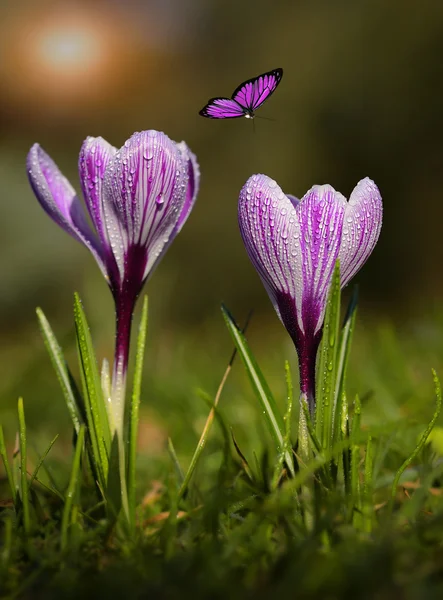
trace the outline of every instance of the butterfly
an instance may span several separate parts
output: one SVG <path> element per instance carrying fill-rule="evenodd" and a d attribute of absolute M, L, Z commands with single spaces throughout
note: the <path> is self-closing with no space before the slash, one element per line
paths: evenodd
<path fill-rule="evenodd" d="M 233 93 L 231 99 L 220 97 L 210 99 L 199 113 L 201 116 L 214 119 L 219 119 L 245 117 L 250 119 L 254 118 L 255 112 L 273 93 L 282 79 L 283 71 L 281 67 L 248 80 L 240 84 Z"/>

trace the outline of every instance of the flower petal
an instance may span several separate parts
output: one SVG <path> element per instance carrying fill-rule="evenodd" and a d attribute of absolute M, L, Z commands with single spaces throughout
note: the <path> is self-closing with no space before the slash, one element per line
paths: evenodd
<path fill-rule="evenodd" d="M 112 247 L 120 272 L 124 274 L 126 257 L 130 248 L 138 247 L 144 249 L 145 262 L 144 269 L 144 280 L 149 275 L 172 238 L 176 234 L 175 230 L 187 198 L 188 170 L 188 161 L 183 158 L 180 149 L 165 134 L 151 130 L 134 134 L 116 154 L 110 162 L 106 170 L 104 184 L 105 201 L 104 205 L 105 221 Z"/>
<path fill-rule="evenodd" d="M 352 193 L 345 211 L 344 222 L 339 258 L 340 257 L 342 286 L 346 285 L 364 264 L 374 248 L 381 230 L 383 209 L 381 195 L 375 183 L 370 178 L 365 178 L 358 183 Z"/>
<path fill-rule="evenodd" d="M 181 209 L 179 217 L 174 229 L 169 236 L 169 240 L 163 247 L 161 252 L 153 263 L 148 263 L 145 270 L 145 278 L 154 272 L 155 268 L 174 239 L 176 235 L 180 232 L 188 217 L 194 205 L 198 194 L 200 179 L 200 169 L 195 156 L 184 142 L 177 144 L 177 146 L 182 154 L 183 160 L 187 162 L 188 175 L 188 179 L 186 195 L 186 199 Z"/>
<path fill-rule="evenodd" d="M 346 199 L 329 185 L 313 186 L 302 199 L 296 208 L 301 228 L 301 234 L 300 238 L 303 258 L 302 264 L 303 282 L 302 307 L 302 332 L 308 327 L 315 333 L 321 328 L 325 311 L 326 299 L 334 267 L 339 254 L 344 214 L 347 204 Z"/>
<path fill-rule="evenodd" d="M 300 202 L 300 199 L 295 196 L 291 194 L 286 194 L 286 195 L 289 199 L 295 208 Z"/>
<path fill-rule="evenodd" d="M 275 309 L 281 320 L 285 323 L 285 316 L 281 312 L 279 304 L 279 296 L 291 297 L 299 313 L 301 305 L 302 280 L 301 282 L 302 258 L 300 240 L 300 226 L 297 212 L 290 198 L 286 196 L 276 182 L 265 175 L 258 174 L 251 177 L 240 192 L 238 214 L 240 230 L 248 255 L 259 274 L 267 290 Z"/>
<path fill-rule="evenodd" d="M 103 181 L 106 168 L 109 162 L 118 150 L 101 137 L 88 137 L 84 142 L 80 151 L 79 160 L 79 173 L 83 192 L 86 204 L 91 218 L 104 248 L 109 248 L 110 245 L 104 220 L 103 197 Z"/>
<path fill-rule="evenodd" d="M 183 160 L 187 161 L 188 169 L 188 179 L 186 200 L 182 208 L 179 219 L 177 223 L 177 233 L 179 232 L 186 221 L 194 205 L 198 194 L 200 182 L 200 171 L 196 156 L 189 148 L 186 143 L 182 141 L 183 142 L 176 144 L 182 154 Z"/>
<path fill-rule="evenodd" d="M 101 269 L 105 273 L 102 257 L 102 250 L 96 237 L 89 225 L 82 205 L 72 186 L 49 156 L 38 144 L 34 144 L 28 154 L 27 161 L 27 167 L 28 177 L 32 188 L 39 202 L 48 215 L 61 227 L 73 237 L 88 247 L 94 255 Z"/>

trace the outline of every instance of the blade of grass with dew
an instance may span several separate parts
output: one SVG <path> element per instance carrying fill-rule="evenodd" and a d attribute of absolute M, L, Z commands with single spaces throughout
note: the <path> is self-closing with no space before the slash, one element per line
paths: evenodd
<path fill-rule="evenodd" d="M 283 465 L 286 451 L 292 452 L 291 438 L 292 422 L 293 396 L 293 386 L 289 362 L 285 360 L 285 376 L 287 395 L 287 405 L 286 412 L 284 416 L 285 429 L 284 442 L 284 446 L 283 450 L 278 457 L 277 464 L 274 473 L 272 484 L 272 488 L 275 489 L 278 485 L 281 478 Z"/>
<path fill-rule="evenodd" d="M 316 474 L 316 472 L 325 467 L 337 452 L 342 452 L 344 449 L 349 448 L 350 443 L 349 440 L 345 440 L 335 444 L 335 445 L 328 449 L 324 450 L 322 454 L 317 455 L 304 466 L 304 468 L 297 472 L 294 478 L 287 481 L 281 488 L 286 490 L 293 495 L 293 491 L 302 486 L 305 485 L 309 478 Z"/>
<path fill-rule="evenodd" d="M 349 303 L 343 325 L 340 334 L 337 359 L 337 370 L 334 400 L 335 405 L 333 413 L 334 417 L 333 428 L 333 443 L 341 439 L 341 427 L 342 403 L 347 398 L 345 393 L 347 370 L 353 334 L 355 327 L 358 298 L 358 287 L 354 286 L 353 294 Z"/>
<path fill-rule="evenodd" d="M 224 387 L 231 370 L 237 354 L 237 348 L 234 349 L 230 359 L 217 390 L 216 394 L 200 438 L 190 464 L 178 493 L 178 501 L 182 498 L 185 493 L 207 441 L 215 416 L 217 407 Z M 249 313 L 242 331 L 244 334 L 249 324 L 250 318 L 252 313 Z"/>
<path fill-rule="evenodd" d="M 436 402 L 436 408 L 430 422 L 423 433 L 417 445 L 414 450 L 397 471 L 392 485 L 389 504 L 389 512 L 392 512 L 399 482 L 401 476 L 405 470 L 412 462 L 416 457 L 424 446 L 440 414 L 442 405 L 442 394 L 440 381 L 435 370 L 432 369 L 435 390 Z"/>
<path fill-rule="evenodd" d="M 0 454 L 10 489 L 12 499 L 15 507 L 16 507 L 16 489 L 14 483 L 11 467 L 8 459 L 3 430 L 2 426 L 0 424 Z"/>
<path fill-rule="evenodd" d="M 19 397 L 18 404 L 19 436 L 19 437 L 21 480 L 21 484 L 20 488 L 21 492 L 23 524 L 25 535 L 29 535 L 31 528 L 30 508 L 29 499 L 29 492 L 27 476 L 27 448 L 26 425 L 24 412 L 23 399 Z"/>
<path fill-rule="evenodd" d="M 128 498 L 130 527 L 134 533 L 136 521 L 136 465 L 137 445 L 139 422 L 139 412 L 143 367 L 148 321 L 148 298 L 146 295 L 143 300 L 142 311 L 137 340 L 136 351 L 135 368 L 133 382 L 133 387 L 130 410 L 129 430 L 128 439 L 129 446 L 128 459 Z"/>
<path fill-rule="evenodd" d="M 171 438 L 168 438 L 168 451 L 172 460 L 175 470 L 177 482 L 180 487 L 184 480 L 184 473 L 180 464 Z"/>
<path fill-rule="evenodd" d="M 101 387 L 104 398 L 105 405 L 107 409 L 108 421 L 109 427 L 111 431 L 115 430 L 114 414 L 112 407 L 112 385 L 110 369 L 109 361 L 105 357 L 102 362 L 102 367 L 100 375 Z"/>
<path fill-rule="evenodd" d="M 53 438 L 44 452 L 41 456 L 31 476 L 29 483 L 29 487 L 30 489 L 34 481 L 37 476 L 39 471 L 43 464 L 45 459 L 55 443 L 59 436 L 59 434 L 55 434 L 57 435 Z"/>
<path fill-rule="evenodd" d="M 350 518 L 355 527 L 359 530 L 361 523 L 361 495 L 359 471 L 360 453 L 360 448 L 357 442 L 360 436 L 361 408 L 360 397 L 356 395 L 354 403 L 354 413 L 350 430 L 349 473 L 349 500 Z"/>
<path fill-rule="evenodd" d="M 303 422 L 311 440 L 314 448 L 317 455 L 324 453 L 324 449 L 322 449 L 320 442 L 317 437 L 312 421 L 307 400 L 305 395 L 302 395 L 300 399 L 300 410 L 303 415 L 304 420 Z M 323 468 L 321 471 L 321 482 L 327 487 L 331 486 L 331 474 L 329 469 Z M 304 460 L 304 467 L 311 459 L 311 455 Z M 311 447 L 309 443 L 307 447 Z"/>
<path fill-rule="evenodd" d="M 313 426 L 306 397 L 302 395 L 300 399 L 300 409 L 303 413 L 306 421 L 306 427 L 313 443 L 315 449 L 317 453 L 321 453 L 322 447 L 320 442 L 317 436 L 314 426 Z"/>
<path fill-rule="evenodd" d="M 111 442 L 111 435 L 107 415 L 107 411 L 104 402 L 99 372 L 89 328 L 80 298 L 76 292 L 74 298 L 74 316 L 84 392 L 84 397 L 88 427 L 88 432 L 91 442 L 93 458 L 102 490 L 106 490 Z"/>
<path fill-rule="evenodd" d="M 83 401 L 65 359 L 61 348 L 46 317 L 41 309 L 37 307 L 36 312 L 44 342 L 52 363 L 57 375 L 62 391 L 76 434 L 78 434 L 80 425 L 83 420 L 81 416 Z"/>
<path fill-rule="evenodd" d="M 109 460 L 108 477 L 106 483 L 105 493 L 108 521 L 110 528 L 117 520 L 124 501 L 126 492 L 124 487 L 125 483 L 122 479 L 122 471 L 120 462 L 119 441 L 116 432 L 114 434 L 111 445 Z M 124 515 L 127 516 L 127 505 L 124 508 Z"/>
<path fill-rule="evenodd" d="M 351 493 L 350 482 L 351 458 L 349 449 L 347 449 L 342 452 L 342 465 L 345 494 L 349 497 Z M 340 430 L 340 440 L 344 440 L 349 439 L 350 432 L 349 429 L 349 421 L 348 404 L 345 397 L 341 403 L 341 410 L 340 421 L 341 425 Z"/>
<path fill-rule="evenodd" d="M 354 402 L 354 414 L 352 419 L 352 423 L 350 432 L 350 436 L 353 442 L 355 442 L 359 439 L 360 435 L 361 411 L 361 403 L 360 398 L 358 394 L 356 394 Z"/>
<path fill-rule="evenodd" d="M 16 492 L 17 510 L 18 513 L 21 508 L 22 501 L 21 498 L 20 489 L 21 483 L 20 458 L 20 439 L 19 432 L 16 432 L 15 443 L 13 451 L 12 460 L 12 476 Z"/>
<path fill-rule="evenodd" d="M 67 491 L 65 498 L 65 503 L 62 516 L 61 533 L 61 550 L 63 551 L 67 548 L 69 527 L 73 524 L 71 521 L 71 514 L 75 496 L 77 492 L 80 478 L 80 471 L 81 457 L 84 445 L 85 429 L 85 425 L 81 425 L 77 438 L 74 455 L 70 478 Z"/>
<path fill-rule="evenodd" d="M 339 261 L 337 260 L 332 277 L 328 294 L 322 339 L 319 348 L 316 393 L 315 426 L 317 435 L 324 449 L 331 447 L 332 441 L 332 429 L 334 406 L 335 382 L 337 363 L 337 353 L 340 331 L 340 302 L 341 298 L 340 287 L 340 270 Z"/>
<path fill-rule="evenodd" d="M 228 329 L 239 352 L 254 390 L 261 405 L 263 414 L 276 448 L 278 454 L 283 451 L 284 441 L 284 423 L 268 385 L 263 375 L 260 370 L 256 361 L 250 350 L 246 340 L 240 329 L 235 322 L 232 316 L 226 308 L 222 305 L 222 312 Z M 291 453 L 285 452 L 285 460 L 292 476 L 296 475 Z"/>

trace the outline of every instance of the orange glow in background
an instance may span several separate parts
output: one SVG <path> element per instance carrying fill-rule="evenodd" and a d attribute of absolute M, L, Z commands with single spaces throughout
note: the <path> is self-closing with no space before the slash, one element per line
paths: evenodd
<path fill-rule="evenodd" d="M 138 59 L 134 42 L 134 30 L 118 15 L 108 11 L 80 6 L 43 11 L 31 10 L 6 19 L 1 25 L 0 48 L 0 74 L 1 102 L 9 104 L 9 108 L 18 109 L 25 107 L 32 111 L 69 114 L 80 109 L 85 105 L 96 105 L 104 98 L 112 101 L 112 94 L 117 92 L 130 81 L 135 71 Z"/>

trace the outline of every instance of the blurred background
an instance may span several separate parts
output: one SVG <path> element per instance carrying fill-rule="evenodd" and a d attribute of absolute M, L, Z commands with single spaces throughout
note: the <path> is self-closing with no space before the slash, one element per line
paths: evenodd
<path fill-rule="evenodd" d="M 223 300 L 241 321 L 251 308 L 255 310 L 248 337 L 273 386 L 281 390 L 284 357 L 296 358 L 243 247 L 237 227 L 237 199 L 240 188 L 251 174 L 261 171 L 276 179 L 285 191 L 301 197 L 312 184 L 330 183 L 347 197 L 360 179 L 369 175 L 380 188 L 384 202 L 384 224 L 379 244 L 359 276 L 361 304 L 354 362 L 355 380 L 369 395 L 379 389 L 379 409 L 389 413 L 386 384 L 374 384 L 374 357 L 392 358 L 394 341 L 404 336 L 420 354 L 423 365 L 389 373 L 396 391 L 400 381 L 406 386 L 396 401 L 408 400 L 408 377 L 428 381 L 428 353 L 438 368 L 439 308 L 443 292 L 442 197 L 443 123 L 441 69 L 443 50 L 443 3 L 432 0 L 358 0 L 119 0 L 54 2 L 24 0 L 0 4 L 0 179 L 1 183 L 0 256 L 1 285 L 0 290 L 0 410 L 8 427 L 16 422 L 11 412 L 19 394 L 24 394 L 30 427 L 54 434 L 68 425 L 67 413 L 38 332 L 34 308 L 42 306 L 76 370 L 72 317 L 72 292 L 80 292 L 91 323 L 99 357 L 113 356 L 112 298 L 91 255 L 47 218 L 30 191 L 25 170 L 26 153 L 38 140 L 78 190 L 77 155 L 84 137 L 101 135 L 118 147 L 135 131 L 152 128 L 165 131 L 173 140 L 185 140 L 198 157 L 202 174 L 200 194 L 193 214 L 149 283 L 150 313 L 149 348 L 146 366 L 146 443 L 162 446 L 173 410 L 178 428 L 187 424 L 196 432 L 201 430 L 197 416 L 207 414 L 204 405 L 188 413 L 196 386 L 205 387 L 213 394 L 232 347 L 218 309 Z M 215 122 L 197 115 L 209 97 L 230 94 L 241 81 L 280 66 L 285 74 L 278 90 L 259 112 L 275 121 L 256 120 L 254 129 L 247 119 Z M 253 400 L 246 406 L 239 397 L 250 390 L 240 367 L 230 397 L 234 422 L 241 411 L 256 410 Z"/>

